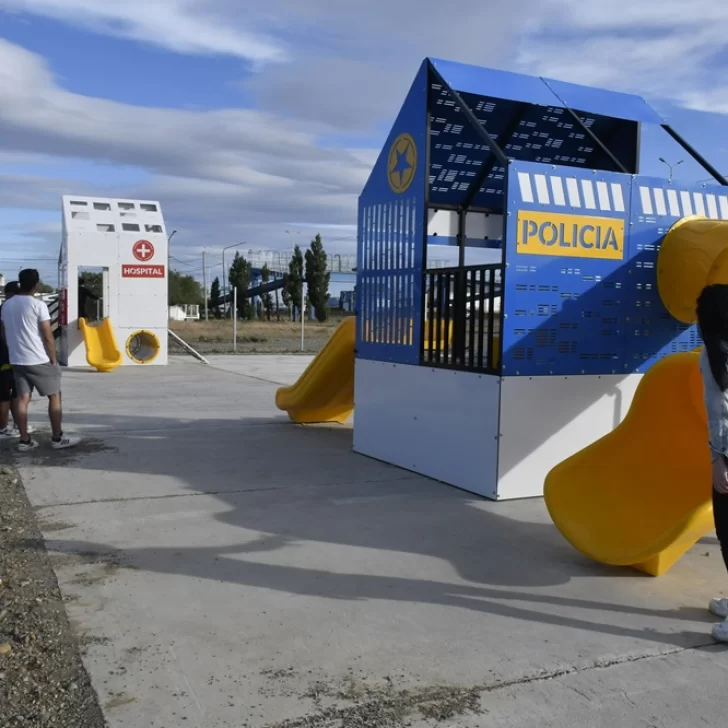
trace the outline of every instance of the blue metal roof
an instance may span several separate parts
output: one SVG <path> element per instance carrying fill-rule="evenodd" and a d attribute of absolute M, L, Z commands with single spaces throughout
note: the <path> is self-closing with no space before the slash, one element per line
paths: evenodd
<path fill-rule="evenodd" d="M 428 59 L 455 91 L 543 106 L 569 107 L 577 111 L 644 123 L 660 124 L 664 121 L 640 96 L 590 87 L 544 78 L 486 68 L 437 59 Z"/>

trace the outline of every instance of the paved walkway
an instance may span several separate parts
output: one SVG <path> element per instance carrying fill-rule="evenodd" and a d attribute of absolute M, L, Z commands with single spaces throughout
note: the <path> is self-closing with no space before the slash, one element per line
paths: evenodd
<path fill-rule="evenodd" d="M 727 582 L 714 537 L 706 538 L 664 578 L 652 579 L 629 571 L 605 569 L 581 558 L 555 532 L 540 500 L 494 504 L 351 452 L 351 428 L 294 427 L 272 405 L 277 384 L 293 381 L 310 359 L 301 357 L 217 357 L 210 366 L 175 359 L 167 368 L 129 368 L 106 375 L 77 371 L 65 373 L 66 426 L 91 438 L 78 452 L 36 451 L 21 459 L 21 473 L 43 525 L 70 616 L 89 644 L 85 660 L 112 728 L 236 728 L 412 725 L 479 726 L 693 726 L 722 724 L 726 676 L 724 650 L 711 645 L 707 599 Z"/>

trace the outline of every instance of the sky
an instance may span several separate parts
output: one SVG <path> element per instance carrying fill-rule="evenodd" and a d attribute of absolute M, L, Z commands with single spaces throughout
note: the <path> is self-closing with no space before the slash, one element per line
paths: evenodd
<path fill-rule="evenodd" d="M 221 247 L 244 241 L 241 250 L 282 250 L 321 231 L 328 253 L 354 254 L 357 199 L 422 59 L 432 56 L 641 94 L 723 172 L 728 172 L 728 52 L 723 35 L 728 23 L 728 4 L 712 0 L 489 0 L 369 0 L 364 4 L 325 0 L 0 0 L 0 269 L 7 274 L 32 263 L 54 284 L 61 229 L 60 200 L 62 193 L 160 200 L 168 229 L 177 229 L 171 252 L 180 271 L 201 275 L 201 249 L 206 248 L 212 276 L 221 274 Z M 641 171 L 665 176 L 659 155 L 674 163 L 687 155 L 663 134 L 644 133 Z M 687 161 L 674 174 L 692 181 L 709 176 Z"/>

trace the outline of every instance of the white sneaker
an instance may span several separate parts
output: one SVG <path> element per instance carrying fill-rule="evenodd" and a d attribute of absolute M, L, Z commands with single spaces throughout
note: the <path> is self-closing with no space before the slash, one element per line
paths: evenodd
<path fill-rule="evenodd" d="M 16 439 L 20 437 L 20 432 L 16 424 L 11 427 L 7 426 L 4 428 L 0 429 L 0 440 L 12 439 Z M 27 430 L 28 434 L 32 434 L 36 431 L 34 427 L 28 425 Z"/>
<path fill-rule="evenodd" d="M 715 640 L 719 642 L 728 643 L 728 621 L 724 621 L 714 625 L 712 631 L 712 635 Z"/>
<path fill-rule="evenodd" d="M 39 443 L 31 438 L 31 439 L 26 442 L 20 441 L 17 446 L 18 451 L 22 452 L 26 452 L 34 449 L 38 447 Z"/>
<path fill-rule="evenodd" d="M 82 437 L 71 435 L 67 435 L 63 434 L 59 440 L 51 439 L 51 447 L 54 449 L 65 449 L 73 447 L 77 445 L 82 441 Z"/>
<path fill-rule="evenodd" d="M 714 615 L 722 619 L 728 619 L 728 598 L 713 598 L 709 604 L 709 611 Z"/>
<path fill-rule="evenodd" d="M 20 437 L 20 432 L 17 424 L 14 424 L 12 428 L 5 428 L 9 432 L 11 437 Z M 36 428 L 28 424 L 27 429 L 28 434 L 36 433 Z"/>

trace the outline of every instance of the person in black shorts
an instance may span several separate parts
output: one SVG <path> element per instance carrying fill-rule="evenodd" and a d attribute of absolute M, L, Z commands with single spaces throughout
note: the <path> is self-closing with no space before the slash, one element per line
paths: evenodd
<path fill-rule="evenodd" d="M 0 336 L 0 440 L 20 437 L 18 426 L 15 422 L 15 415 L 17 399 L 17 394 L 13 372 L 9 360 L 9 352 L 5 341 Z M 4 291 L 6 302 L 20 291 L 19 282 L 14 281 L 6 284 Z M 10 427 L 10 415 L 12 411 L 14 423 Z"/>

